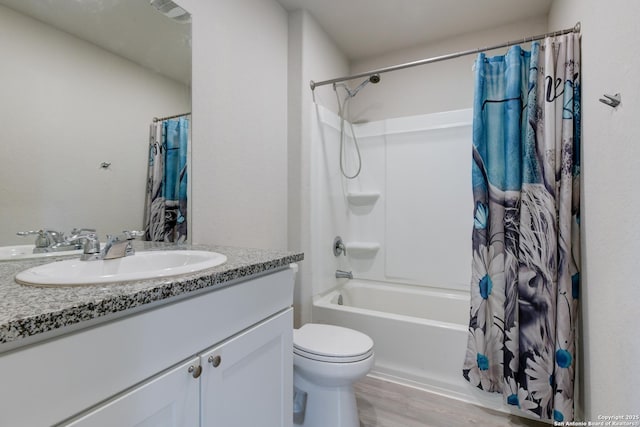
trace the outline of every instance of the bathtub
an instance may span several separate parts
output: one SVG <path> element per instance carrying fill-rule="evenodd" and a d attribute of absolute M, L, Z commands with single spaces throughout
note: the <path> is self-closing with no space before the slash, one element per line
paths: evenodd
<path fill-rule="evenodd" d="M 375 364 L 370 375 L 427 390 L 444 396 L 461 400 L 504 412 L 512 412 L 503 404 L 501 395 L 482 392 L 469 384 L 462 376 L 462 365 L 466 351 L 470 298 L 468 293 L 457 291 L 449 291 L 417 286 L 360 280 L 350 280 L 342 286 L 326 294 L 313 298 L 312 317 L 314 322 L 338 325 L 362 331 L 374 340 Z"/>

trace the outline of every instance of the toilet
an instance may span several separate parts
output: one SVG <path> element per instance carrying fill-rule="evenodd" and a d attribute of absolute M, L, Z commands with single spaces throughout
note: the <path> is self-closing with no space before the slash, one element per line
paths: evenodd
<path fill-rule="evenodd" d="M 355 396 L 352 385 L 356 381 L 365 376 L 374 364 L 373 340 L 365 334 L 351 329 L 330 325 L 309 323 L 294 331 L 293 345 L 294 349 L 294 424 L 306 427 L 360 427 Z"/>

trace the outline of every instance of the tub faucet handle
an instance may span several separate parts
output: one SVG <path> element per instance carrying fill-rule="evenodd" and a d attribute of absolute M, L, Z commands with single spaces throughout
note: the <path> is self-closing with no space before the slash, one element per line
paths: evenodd
<path fill-rule="evenodd" d="M 338 257 L 342 254 L 346 256 L 346 247 L 343 242 L 340 236 L 336 236 L 333 243 L 333 250 L 334 256 Z"/>

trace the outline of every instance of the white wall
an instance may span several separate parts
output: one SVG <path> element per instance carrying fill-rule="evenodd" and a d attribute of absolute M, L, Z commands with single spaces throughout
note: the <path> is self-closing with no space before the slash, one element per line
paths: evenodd
<path fill-rule="evenodd" d="M 375 121 L 353 126 L 358 142 L 362 163 L 360 174 L 353 179 L 345 179 L 340 172 L 340 121 L 337 115 L 319 106 L 319 117 L 315 125 L 313 147 L 317 173 L 312 174 L 313 202 L 320 201 L 313 210 L 314 230 L 325 230 L 315 243 L 321 244 L 314 253 L 313 262 L 318 264 L 315 274 L 325 279 L 313 282 L 313 295 L 328 291 L 338 283 L 334 275 L 336 268 L 351 271 L 356 278 L 433 287 L 460 291 L 468 295 L 468 282 L 471 272 L 470 232 L 472 225 L 473 202 L 469 183 L 471 179 L 468 156 L 471 144 L 471 109 Z M 345 152 L 345 172 L 352 176 L 357 169 L 355 146 L 348 129 L 344 138 Z M 341 236 L 347 249 L 346 257 L 335 258 L 331 251 L 332 239 L 337 235 Z M 353 196 L 376 194 L 366 202 Z"/>
<path fill-rule="evenodd" d="M 373 120 L 471 108 L 473 99 L 473 77 L 472 68 L 476 55 L 470 55 L 454 59 L 382 74 L 380 83 L 367 85 L 354 99 L 351 112 L 354 121 Z M 497 44 L 520 38 L 524 35 L 542 34 L 548 30 L 545 16 L 495 28 L 491 30 L 464 34 L 448 39 L 428 44 L 400 50 L 384 55 L 351 63 L 351 73 L 358 73 L 384 67 Z M 493 50 L 492 54 L 500 54 L 501 50 Z M 351 82 L 352 86 L 358 84 L 361 80 Z"/>
<path fill-rule="evenodd" d="M 16 231 L 48 227 L 67 232 L 74 227 L 96 227 L 101 234 L 118 232 L 124 229 L 141 229 L 147 168 L 149 123 L 153 117 L 190 111 L 190 88 L 159 75 L 86 42 L 4 7 L 0 5 L 0 50 L 3 60 L 0 69 L 0 114 L 2 125 L 0 136 L 0 197 L 3 201 L 0 213 L 0 242 L 28 244 L 35 240 L 16 237 Z M 102 161 L 112 162 L 108 170 L 98 168 Z"/>
<path fill-rule="evenodd" d="M 640 331 L 637 320 L 640 286 L 637 273 L 640 250 L 640 198 L 637 186 L 640 181 L 640 145 L 637 140 L 640 133 L 640 85 L 638 81 L 640 62 L 637 52 L 640 30 L 637 19 L 640 15 L 640 2 L 617 0 L 603 2 L 595 0 L 555 0 L 549 16 L 549 29 L 572 27 L 579 20 L 582 25 L 582 115 L 583 119 L 582 162 L 582 294 L 584 410 L 586 420 L 597 420 L 597 415 L 640 414 Z M 597 101 L 604 93 L 613 94 L 617 92 L 622 94 L 622 104 L 615 110 Z"/>
<path fill-rule="evenodd" d="M 287 13 L 273 0 L 180 0 L 180 4 L 193 15 L 193 77 L 192 216 L 192 238 L 194 243 L 207 243 L 248 247 L 287 248 Z"/>
<path fill-rule="evenodd" d="M 348 63 L 344 55 L 339 50 L 310 14 L 304 11 L 290 13 L 289 21 L 289 184 L 289 250 L 304 250 L 306 259 L 300 266 L 294 299 L 296 326 L 310 321 L 310 308 L 313 282 L 325 279 L 317 271 L 324 266 L 318 256 L 322 253 L 330 251 L 330 242 L 325 245 L 316 243 L 335 231 L 335 227 L 331 227 L 325 234 L 324 228 L 318 226 L 317 209 L 317 197 L 321 198 L 326 194 L 312 186 L 315 148 L 312 136 L 313 117 L 315 110 L 309 84 L 312 79 L 318 81 L 348 72 Z M 320 103 L 331 103 L 333 93 L 325 86 L 315 91 L 316 101 Z"/>

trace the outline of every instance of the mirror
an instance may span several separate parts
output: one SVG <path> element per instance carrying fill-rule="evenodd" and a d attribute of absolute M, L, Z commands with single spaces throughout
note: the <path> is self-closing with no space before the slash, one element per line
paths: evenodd
<path fill-rule="evenodd" d="M 0 68 L 0 187 L 1 209 L 0 246 L 34 243 L 35 238 L 15 236 L 18 231 L 48 228 L 65 232 L 75 228 L 96 228 L 101 239 L 106 234 L 142 229 L 148 159 L 149 126 L 154 118 L 191 112 L 191 20 L 171 18 L 171 11 L 160 11 L 149 3 L 168 3 L 163 0 L 0 0 L 0 52 L 3 64 Z"/>

